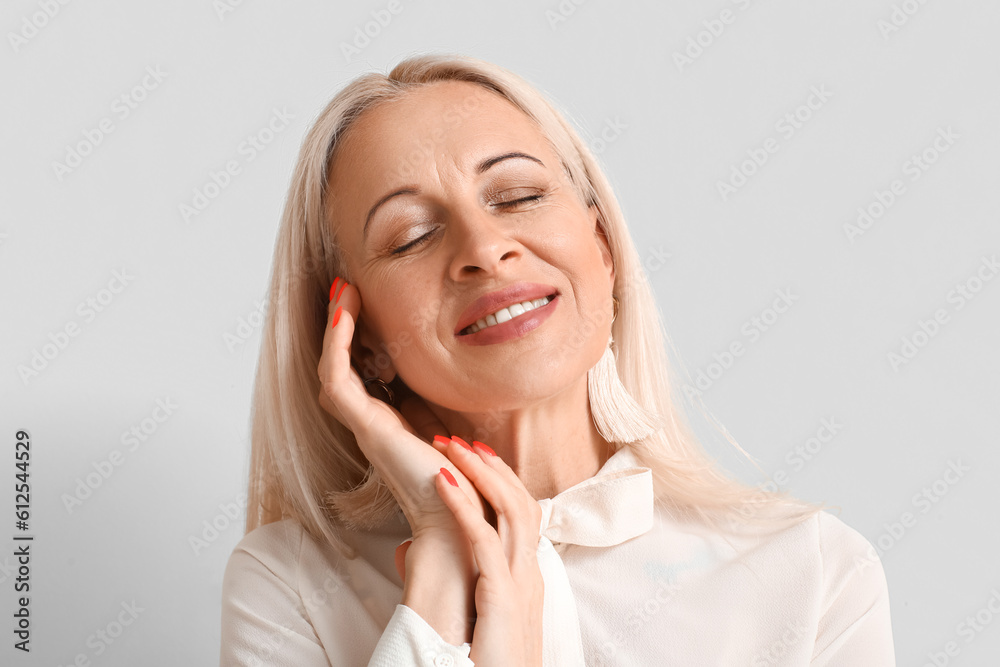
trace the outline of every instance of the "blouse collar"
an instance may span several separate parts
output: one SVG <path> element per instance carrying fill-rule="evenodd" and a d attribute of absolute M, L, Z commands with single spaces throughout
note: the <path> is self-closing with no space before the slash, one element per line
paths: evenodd
<path fill-rule="evenodd" d="M 568 543 L 594 547 L 604 547 L 616 545 L 648 532 L 652 528 L 654 516 L 654 498 L 651 468 L 641 466 L 628 444 L 624 445 L 605 462 L 596 475 L 573 486 L 550 498 L 539 500 L 542 511 L 540 534 L 553 543 Z"/>

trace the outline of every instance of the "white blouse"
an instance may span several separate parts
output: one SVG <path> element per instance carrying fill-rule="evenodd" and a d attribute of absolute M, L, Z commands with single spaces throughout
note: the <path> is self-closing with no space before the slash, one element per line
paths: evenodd
<path fill-rule="evenodd" d="M 880 667 L 895 665 L 886 579 L 877 553 L 865 538 L 831 514 L 823 511 L 795 526 L 769 536 L 725 536 L 678 518 L 654 503 L 651 470 L 640 466 L 627 446 L 614 454 L 594 477 L 540 503 L 543 510 L 538 556 L 545 587 L 543 618 L 544 665 L 549 666 L 809 666 Z M 360 557 L 349 560 L 311 538 L 296 521 L 288 519 L 260 527 L 245 536 L 231 554 L 223 582 L 221 665 L 432 667 L 472 667 L 469 645 L 449 645 L 413 610 L 401 604 L 402 584 L 394 565 L 394 550 L 411 532 L 401 517 L 376 531 L 347 535 Z"/>

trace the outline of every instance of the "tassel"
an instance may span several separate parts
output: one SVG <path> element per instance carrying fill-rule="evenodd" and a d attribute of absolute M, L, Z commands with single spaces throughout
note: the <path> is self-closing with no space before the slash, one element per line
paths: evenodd
<path fill-rule="evenodd" d="M 648 436 L 658 428 L 658 419 L 636 402 L 622 383 L 617 370 L 617 360 L 613 345 L 613 338 L 609 338 L 609 343 L 598 363 L 588 373 L 588 385 L 592 418 L 597 429 L 603 438 L 609 442 L 628 443 L 640 440 Z"/>

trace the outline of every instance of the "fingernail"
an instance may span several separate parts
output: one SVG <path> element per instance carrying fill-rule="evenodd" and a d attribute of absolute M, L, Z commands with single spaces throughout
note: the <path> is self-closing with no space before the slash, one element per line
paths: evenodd
<path fill-rule="evenodd" d="M 334 294 L 340 280 L 341 280 L 338 276 L 334 281 L 331 286 L 330 293 L 330 301 L 332 302 L 334 299 Z"/>
<path fill-rule="evenodd" d="M 443 467 L 439 470 L 450 484 L 456 487 L 459 486 L 457 482 L 450 471 L 446 468 Z"/>
<path fill-rule="evenodd" d="M 343 280 L 340 285 L 336 294 L 335 298 L 339 300 L 340 296 L 341 298 L 342 293 L 348 284 L 346 280 Z"/>
<path fill-rule="evenodd" d="M 338 307 L 334 314 L 332 322 L 331 328 L 335 328 L 339 320 L 342 313 L 342 307 Z"/>
<path fill-rule="evenodd" d="M 461 446 L 471 452 L 472 448 L 468 443 L 461 438 L 453 435 L 451 439 L 458 443 Z"/>
<path fill-rule="evenodd" d="M 440 435 L 435 435 L 434 442 L 445 446 L 449 443 L 450 439 L 444 436 Z"/>
<path fill-rule="evenodd" d="M 492 456 L 497 456 L 494 450 L 485 444 L 481 442 L 473 440 L 473 445 L 482 449 L 488 454 Z"/>

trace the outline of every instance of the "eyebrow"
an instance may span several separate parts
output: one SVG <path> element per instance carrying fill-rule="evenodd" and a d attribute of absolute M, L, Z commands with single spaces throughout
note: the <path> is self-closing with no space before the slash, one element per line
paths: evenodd
<path fill-rule="evenodd" d="M 500 162 L 505 160 L 518 158 L 530 160 L 544 167 L 544 163 L 539 159 L 527 154 L 519 152 L 510 152 L 508 153 L 486 159 L 479 163 L 476 169 L 476 174 L 481 174 Z"/>
<path fill-rule="evenodd" d="M 411 187 L 399 189 L 384 196 L 373 205 L 367 214 L 363 229 L 363 240 L 367 235 L 367 231 L 372 218 L 379 207 L 394 197 L 402 195 L 413 195 L 418 194 L 418 190 Z"/>
<path fill-rule="evenodd" d="M 544 167 L 544 163 L 539 159 L 525 153 L 515 151 L 488 158 L 480 162 L 476 167 L 476 174 L 482 174 L 500 162 L 511 159 L 524 159 L 532 161 Z M 388 194 L 379 199 L 370 209 L 366 217 L 363 229 L 363 238 L 366 238 L 369 225 L 377 209 L 391 199 L 397 196 L 406 195 L 415 195 L 420 193 L 416 188 L 407 187 L 399 189 Z"/>

